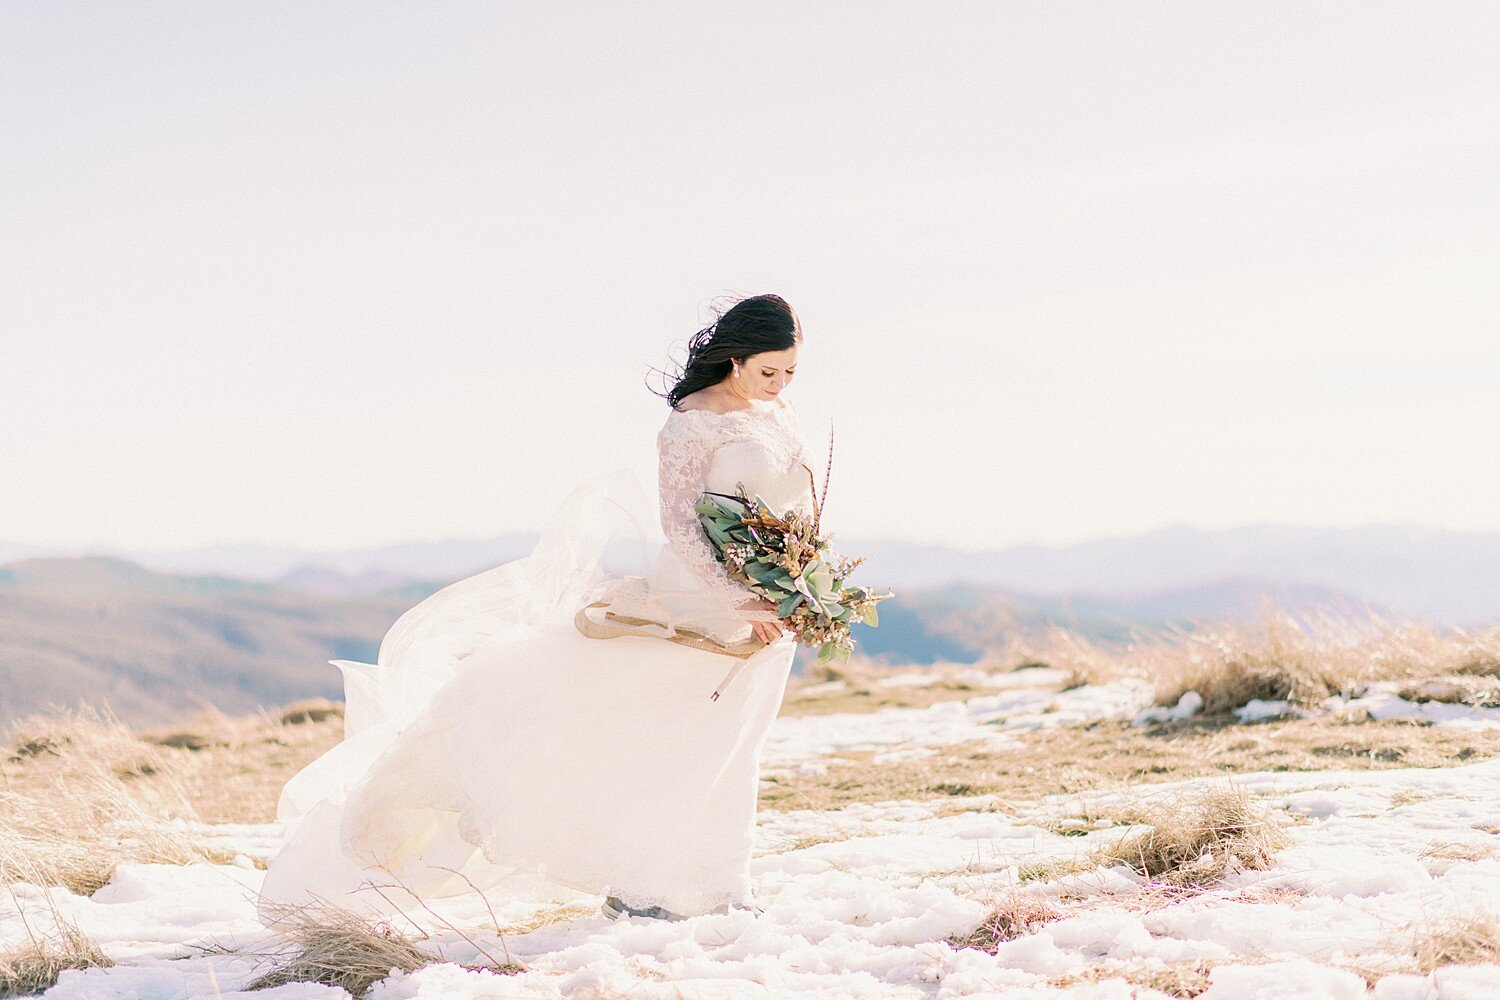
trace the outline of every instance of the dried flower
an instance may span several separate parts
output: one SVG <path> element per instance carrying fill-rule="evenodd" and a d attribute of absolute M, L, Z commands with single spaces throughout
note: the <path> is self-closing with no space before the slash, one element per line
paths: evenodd
<path fill-rule="evenodd" d="M 854 645 L 850 626 L 858 621 L 873 626 L 878 624 L 877 602 L 893 596 L 850 583 L 848 577 L 865 559 L 840 556 L 830 550 L 828 537 L 818 535 L 822 504 L 815 495 L 815 516 L 811 519 L 796 510 L 778 516 L 762 499 L 738 483 L 738 494 L 705 493 L 695 508 L 709 542 L 731 576 L 746 587 L 776 604 L 780 616 L 802 645 L 818 647 L 820 663 L 836 656 L 847 661 Z"/>

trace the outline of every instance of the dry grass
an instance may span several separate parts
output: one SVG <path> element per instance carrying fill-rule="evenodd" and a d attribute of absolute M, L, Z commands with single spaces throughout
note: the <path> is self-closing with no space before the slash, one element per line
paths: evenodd
<path fill-rule="evenodd" d="M 1422 789 L 1407 788 L 1396 791 L 1390 799 L 1390 804 L 1393 808 L 1397 808 L 1429 801 L 1437 797 L 1436 793 Z"/>
<path fill-rule="evenodd" d="M 1155 816 L 1149 797 L 1143 796 L 1123 802 L 1101 802 L 1089 797 L 1080 796 L 1067 808 L 1057 808 L 1065 803 L 1055 803 L 1052 810 L 1038 818 L 1030 818 L 1034 824 L 1062 836 L 1083 836 L 1095 830 L 1114 826 L 1149 825 Z"/>
<path fill-rule="evenodd" d="M 1478 862 L 1500 856 L 1500 847 L 1491 844 L 1479 843 L 1449 843 L 1434 843 L 1420 853 L 1420 857 L 1424 859 L 1465 862 Z"/>
<path fill-rule="evenodd" d="M 340 712 L 325 712 L 313 703 L 277 714 L 230 718 L 209 709 L 176 726 L 136 734 L 107 715 L 84 711 L 35 716 L 16 724 L 8 738 L 9 752 L 0 751 L 0 794 L 18 797 L 11 802 L 39 803 L 48 808 L 71 802 L 65 812 L 76 813 L 80 804 L 104 798 L 107 812 L 116 808 L 123 796 L 155 820 L 174 817 L 211 823 L 251 823 L 273 821 L 279 794 L 288 777 L 343 738 Z"/>
<path fill-rule="evenodd" d="M 986 655 L 978 666 L 988 670 L 1013 671 L 1035 668 L 1054 668 L 1064 672 L 1064 690 L 1090 683 L 1099 683 L 1134 674 L 1127 657 L 1135 644 L 1141 641 L 1139 636 L 1124 645 L 1092 640 L 1060 626 L 1052 626 L 1041 630 L 1013 630 L 991 643 Z"/>
<path fill-rule="evenodd" d="M 937 665 L 921 668 L 923 683 L 919 685 L 890 685 L 882 682 L 914 673 L 912 668 L 892 668 L 854 659 L 847 663 L 828 663 L 810 666 L 806 672 L 790 684 L 783 700 L 780 714 L 786 716 L 808 716 L 838 713 L 863 713 L 888 708 L 924 708 L 940 702 L 961 700 L 998 691 L 998 687 L 984 684 L 980 670 L 973 666 L 957 665 Z"/>
<path fill-rule="evenodd" d="M 1425 974 L 1442 966 L 1457 965 L 1500 964 L 1500 915 L 1485 910 L 1470 914 L 1445 918 L 1416 929 L 1414 948 L 1418 969 Z"/>
<path fill-rule="evenodd" d="M 370 919 L 325 902 L 271 907 L 272 952 L 240 953 L 267 960 L 272 967 L 247 986 L 250 991 L 300 982 L 338 986 L 357 998 L 394 971 L 411 972 L 431 964 L 450 961 L 436 947 L 430 952 L 420 946 L 431 937 L 408 918 L 413 930 L 405 930 L 388 921 Z M 466 969 L 508 975 L 524 971 L 523 967 L 511 960 L 507 949 L 503 960 L 493 955 L 468 934 L 448 922 L 424 904 L 419 904 L 438 924 L 459 936 L 487 960 L 486 964 L 459 963 Z M 504 933 L 496 924 L 495 931 L 504 947 Z M 370 888 L 391 900 L 379 886 Z M 537 926 L 553 921 L 543 918 Z"/>
<path fill-rule="evenodd" d="M 989 673 L 1047 666 L 1063 671 L 1061 690 L 1128 677 L 1151 680 L 1158 705 L 1171 706 L 1188 690 L 1203 696 L 1202 715 L 1217 716 L 1254 700 L 1286 700 L 1299 707 L 1315 707 L 1331 695 L 1357 696 L 1375 682 L 1392 682 L 1407 700 L 1500 707 L 1500 626 L 1474 630 L 1446 629 L 1420 622 L 1382 617 L 1367 609 L 1357 612 L 1322 610 L 1298 614 L 1268 607 L 1257 619 L 1241 622 L 1200 622 L 1157 630 L 1135 628 L 1126 642 L 1094 641 L 1059 627 L 1004 636 L 979 665 L 935 667 L 938 681 L 930 686 L 895 688 L 878 685 L 893 670 L 858 661 L 815 669 L 788 691 L 782 713 L 792 715 L 870 711 L 886 707 L 924 707 L 937 701 L 961 699 L 990 688 L 977 678 Z"/>
<path fill-rule="evenodd" d="M 0 883 L 24 882 L 44 886 L 61 886 L 79 894 L 91 894 L 109 881 L 119 863 L 229 863 L 234 856 L 170 825 L 171 819 L 196 819 L 194 811 L 165 758 L 112 717 L 86 711 L 26 719 L 12 739 L 15 750 L 5 768 L 6 788 L 0 792 Z M 32 779 L 24 782 L 14 772 L 23 769 Z"/>
<path fill-rule="evenodd" d="M 1397 694 L 1407 700 L 1469 705 L 1479 707 L 1500 707 L 1500 678 L 1484 675 L 1460 675 L 1439 675 L 1423 680 L 1408 682 L 1398 689 Z"/>
<path fill-rule="evenodd" d="M 1125 838 L 1095 853 L 1100 863 L 1121 863 L 1154 881 L 1177 887 L 1201 887 L 1214 884 L 1237 872 L 1270 868 L 1277 852 L 1290 842 L 1278 814 L 1258 803 L 1243 789 L 1227 787 L 1187 792 L 1160 803 L 1153 810 L 1152 829 Z"/>
<path fill-rule="evenodd" d="M 1095 871 L 1100 867 L 1100 863 L 1088 856 L 1076 857 L 1048 857 L 1018 863 L 1017 876 L 1020 880 L 1045 882 L 1071 875 Z"/>
<path fill-rule="evenodd" d="M 828 833 L 810 834 L 788 840 L 782 845 L 770 852 L 775 854 L 788 853 L 811 848 L 827 843 L 841 842 L 850 839 L 851 835 L 841 831 Z"/>
<path fill-rule="evenodd" d="M 1191 963 L 1171 964 L 1156 962 L 1141 962 L 1115 967 L 1095 966 L 1077 973 L 1071 973 L 1051 979 L 1048 985 L 1059 988 L 1118 979 L 1137 987 L 1155 990 L 1177 1000 L 1192 1000 L 1207 991 L 1210 986 L 1209 974 L 1213 964 L 1200 961 Z"/>
<path fill-rule="evenodd" d="M 1401 681 L 1413 695 L 1440 695 L 1442 700 L 1463 700 L 1467 691 L 1478 703 L 1493 698 L 1500 685 L 1500 627 L 1473 631 L 1441 629 L 1426 623 L 1389 619 L 1370 613 L 1348 616 L 1322 611 L 1299 617 L 1278 609 L 1247 623 L 1198 625 L 1194 630 L 1172 629 L 1128 654 L 1129 669 L 1157 683 L 1157 704 L 1172 705 L 1185 691 L 1196 691 L 1204 698 L 1203 713 L 1223 712 L 1256 699 L 1287 700 L 1298 706 L 1315 706 L 1333 694 L 1357 694 L 1374 681 Z"/>
<path fill-rule="evenodd" d="M 1036 892 L 1024 889 L 1010 889 L 996 897 L 988 914 L 980 924 L 967 933 L 952 935 L 945 939 L 953 948 L 973 948 L 994 955 L 1000 944 L 1033 933 L 1045 924 L 1062 916 L 1061 911 L 1051 902 Z"/>
<path fill-rule="evenodd" d="M 183 790 L 202 821 L 213 823 L 252 823 L 272 821 L 281 789 L 292 775 L 343 738 L 342 705 L 316 700 L 294 704 L 278 711 L 234 718 L 207 709 L 178 729 L 146 732 L 141 739 L 161 745 L 184 744 L 166 753 Z"/>
<path fill-rule="evenodd" d="M 87 711 L 29 719 L 16 729 L 0 795 L 0 884 L 63 885 L 75 893 L 90 894 L 108 882 L 119 863 L 229 862 L 232 856 L 173 827 L 172 819 L 198 819 L 202 791 L 218 786 L 210 801 L 232 815 L 215 819 L 269 818 L 289 769 L 267 765 L 269 759 L 306 762 L 339 739 L 340 714 L 300 705 L 273 719 L 264 715 L 235 721 L 209 712 L 189 726 L 137 736 L 112 718 Z M 258 989 L 291 982 L 328 983 L 359 995 L 394 969 L 412 970 L 441 959 L 422 950 L 411 935 L 330 906 L 286 908 L 280 915 L 274 953 L 258 955 L 272 966 L 251 988 Z M 28 986 L 64 967 L 108 963 L 83 937 L 57 919 L 61 931 L 3 959 L 6 978 Z M 510 962 L 496 960 L 480 967 L 503 973 L 521 971 Z M 450 930 L 490 957 L 471 937 L 450 926 Z"/>
<path fill-rule="evenodd" d="M 596 905 L 573 903 L 546 907 L 538 910 L 523 920 L 503 926 L 496 925 L 497 936 L 512 935 L 521 935 L 545 926 L 598 916 L 600 911 Z"/>
<path fill-rule="evenodd" d="M 420 949 L 414 936 L 388 923 L 367 920 L 331 905 L 308 905 L 286 908 L 277 914 L 273 928 L 280 942 L 291 945 L 291 954 L 276 958 L 274 967 L 249 984 L 247 990 L 259 990 L 292 983 L 319 983 L 338 987 L 359 998 L 375 983 L 390 976 L 394 971 L 411 972 L 442 960 Z"/>
<path fill-rule="evenodd" d="M 1067 671 L 1072 686 L 1127 677 L 1149 678 L 1156 686 L 1157 704 L 1173 706 L 1185 691 L 1196 691 L 1204 698 L 1204 714 L 1224 713 L 1253 699 L 1286 700 L 1300 706 L 1314 706 L 1332 694 L 1356 693 L 1373 681 L 1401 682 L 1411 700 L 1434 700 L 1500 706 L 1500 626 L 1476 630 L 1444 629 L 1422 622 L 1383 617 L 1366 608 L 1358 611 L 1324 609 L 1301 614 L 1268 607 L 1254 620 L 1232 623 L 1199 621 L 1159 630 L 1134 629 L 1127 642 L 1095 642 L 1056 627 L 1033 634 L 1019 633 L 997 644 L 984 662 L 991 670 L 1043 664 Z"/>
<path fill-rule="evenodd" d="M 63 923 L 52 933 L 42 936 L 32 936 L 22 945 L 0 953 L 0 997 L 34 996 L 53 987 L 64 970 L 110 967 L 113 963 L 90 938 L 72 924 Z"/>
<path fill-rule="evenodd" d="M 762 808 L 832 810 L 850 803 L 904 799 L 939 800 L 939 812 L 1014 811 L 1014 805 L 1058 794 L 1119 790 L 1155 782 L 1263 771 L 1381 770 L 1402 767 L 1447 767 L 1500 757 L 1500 729 L 1463 730 L 1392 719 L 1351 725 L 1326 719 L 1281 719 L 1246 727 L 1197 717 L 1177 722 L 1137 728 L 1123 721 L 1028 731 L 1017 744 L 1001 747 L 978 741 L 944 747 L 925 757 L 874 763 L 875 751 L 846 751 L 827 759 L 831 766 L 821 774 L 778 773 L 766 775 L 759 794 Z M 997 799 L 981 806 L 960 800 L 945 802 L 958 789 Z"/>
<path fill-rule="evenodd" d="M 312 723 L 320 723 L 333 719 L 341 719 L 345 716 L 343 704 L 324 699 L 307 699 L 285 706 L 278 715 L 278 721 L 283 725 L 302 725 Z"/>
<path fill-rule="evenodd" d="M 51 897 L 45 897 L 46 913 L 41 913 L 19 898 L 7 879 L 6 888 L 25 935 L 25 941 L 0 952 L 0 997 L 30 996 L 44 992 L 54 986 L 62 972 L 70 969 L 107 968 L 113 964 L 96 943 L 61 913 Z M 17 880 L 38 885 L 36 874 L 23 868 L 13 873 L 23 877 Z M 37 926 L 39 916 L 51 926 L 44 929 Z"/>

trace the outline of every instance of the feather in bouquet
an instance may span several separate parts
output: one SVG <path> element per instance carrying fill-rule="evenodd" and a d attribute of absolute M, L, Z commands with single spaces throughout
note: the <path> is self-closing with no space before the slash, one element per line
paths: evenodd
<path fill-rule="evenodd" d="M 777 605 L 777 612 L 802 646 L 818 646 L 820 663 L 837 656 L 846 662 L 854 645 L 850 628 L 856 622 L 878 626 L 877 602 L 893 596 L 891 592 L 878 593 L 849 581 L 851 573 L 865 558 L 849 558 L 832 553 L 828 539 L 820 534 L 821 513 L 826 496 L 832 455 L 830 442 L 829 470 L 825 471 L 823 497 L 819 499 L 812 471 L 807 469 L 812 495 L 813 517 L 794 511 L 776 514 L 759 496 L 748 493 L 743 483 L 737 483 L 738 494 L 705 493 L 695 508 L 706 536 L 731 577 Z"/>

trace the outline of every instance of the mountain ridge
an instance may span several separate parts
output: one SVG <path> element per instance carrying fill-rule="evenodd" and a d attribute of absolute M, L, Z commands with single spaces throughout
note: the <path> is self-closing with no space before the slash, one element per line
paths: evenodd
<path fill-rule="evenodd" d="M 1347 528 L 1324 528 L 1259 522 L 1228 529 L 1205 529 L 1178 523 L 1137 535 L 1112 535 L 1062 546 L 1033 544 L 971 551 L 889 537 L 833 538 L 837 550 L 866 557 L 860 578 L 895 589 L 922 589 L 958 584 L 995 584 L 1037 595 L 1090 594 L 1118 602 L 1157 592 L 1208 585 L 1233 576 L 1261 580 L 1280 586 L 1322 587 L 1382 605 L 1395 612 L 1467 627 L 1500 619 L 1500 533 L 1434 528 L 1410 521 L 1377 523 Z M 153 553 L 108 552 L 159 571 L 182 574 L 207 573 L 273 582 L 328 596 L 370 596 L 405 589 L 418 582 L 458 579 L 528 553 L 539 535 L 513 531 L 485 539 L 442 538 L 328 552 L 273 546 L 222 546 Z M 638 564 L 638 550 L 620 543 L 606 553 L 606 562 L 624 568 Z M 23 546 L 0 542 L 0 568 L 10 563 Z"/>

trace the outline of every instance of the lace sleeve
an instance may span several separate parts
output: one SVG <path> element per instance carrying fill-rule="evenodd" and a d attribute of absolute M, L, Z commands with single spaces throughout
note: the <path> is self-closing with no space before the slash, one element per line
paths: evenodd
<path fill-rule="evenodd" d="M 668 541 L 682 561 L 706 582 L 711 590 L 724 596 L 747 600 L 755 596 L 750 590 L 732 579 L 716 556 L 703 532 L 695 507 L 702 494 L 708 462 L 714 447 L 713 440 L 690 425 L 670 419 L 658 435 L 660 507 L 661 526 Z"/>

